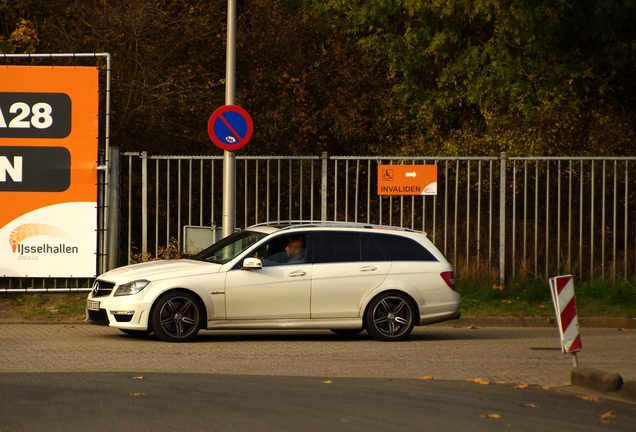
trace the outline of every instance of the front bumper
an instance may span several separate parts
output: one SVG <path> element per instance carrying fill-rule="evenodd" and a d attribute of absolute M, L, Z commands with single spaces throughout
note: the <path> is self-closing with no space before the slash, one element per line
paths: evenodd
<path fill-rule="evenodd" d="M 87 300 L 86 317 L 87 324 L 115 327 L 115 328 L 135 330 L 147 330 L 148 326 L 149 312 L 151 305 L 150 303 L 140 302 L 133 296 L 114 297 L 106 296 L 105 297 L 99 296 L 95 297 L 89 296 Z M 99 301 L 99 310 L 88 309 L 89 303 L 95 304 Z"/>

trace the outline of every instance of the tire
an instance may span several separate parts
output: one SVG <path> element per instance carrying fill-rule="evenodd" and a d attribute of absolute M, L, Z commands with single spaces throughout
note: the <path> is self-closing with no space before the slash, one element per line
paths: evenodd
<path fill-rule="evenodd" d="M 132 337 L 139 338 L 146 336 L 152 331 L 148 330 L 138 330 L 120 329 L 120 331 Z"/>
<path fill-rule="evenodd" d="M 404 294 L 397 292 L 387 292 L 379 295 L 372 300 L 367 309 L 365 315 L 365 327 L 370 336 L 374 339 L 382 341 L 400 341 L 406 339 L 413 329 L 415 322 L 415 317 L 414 308 L 411 300 Z"/>
<path fill-rule="evenodd" d="M 151 317 L 153 330 L 156 336 L 163 341 L 172 342 L 186 342 L 191 340 L 195 337 L 202 326 L 203 318 L 203 309 L 200 304 L 198 299 L 192 294 L 184 291 L 172 291 L 159 298 L 153 307 Z"/>
<path fill-rule="evenodd" d="M 343 337 L 352 338 L 356 336 L 364 330 L 361 328 L 359 329 L 331 329 L 330 331 L 338 335 Z"/>

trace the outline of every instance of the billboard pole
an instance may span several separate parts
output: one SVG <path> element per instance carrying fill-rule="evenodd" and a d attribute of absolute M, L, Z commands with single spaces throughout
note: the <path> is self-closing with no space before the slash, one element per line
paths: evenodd
<path fill-rule="evenodd" d="M 235 155 L 233 151 L 224 150 L 223 169 L 223 194 L 222 217 L 222 236 L 226 237 L 235 231 L 235 219 L 236 205 L 235 201 L 236 191 L 236 162 Z M 235 105 L 235 86 L 236 64 L 236 23 L 237 11 L 236 0 L 228 0 L 227 23 L 226 87 L 226 92 L 225 105 Z"/>

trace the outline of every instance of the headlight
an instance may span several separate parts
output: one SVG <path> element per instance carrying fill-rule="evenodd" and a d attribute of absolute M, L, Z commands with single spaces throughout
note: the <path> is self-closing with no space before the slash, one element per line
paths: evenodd
<path fill-rule="evenodd" d="M 150 282 L 146 280 L 138 280 L 132 282 L 126 283 L 119 286 L 115 291 L 114 296 L 120 296 L 133 295 L 138 293 L 146 287 Z"/>

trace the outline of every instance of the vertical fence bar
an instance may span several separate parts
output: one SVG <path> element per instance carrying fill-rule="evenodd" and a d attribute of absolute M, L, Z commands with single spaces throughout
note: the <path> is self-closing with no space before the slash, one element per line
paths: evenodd
<path fill-rule="evenodd" d="M 494 175 L 493 171 L 494 171 L 493 161 L 491 159 L 489 167 L 489 223 L 488 221 L 489 227 L 489 246 L 488 244 L 489 271 L 491 271 L 492 267 L 490 263 L 493 262 L 493 241 L 494 243 L 493 234 L 493 229 L 494 221 L 493 210 L 494 188 L 494 181 L 493 177 Z"/>
<path fill-rule="evenodd" d="M 471 161 L 468 159 L 467 164 L 466 172 L 467 170 L 466 179 L 466 222 L 466 251 L 465 264 L 466 268 L 469 268 L 470 262 L 470 225 L 471 197 L 470 181 L 471 171 Z"/>
<path fill-rule="evenodd" d="M 517 263 L 514 258 L 516 255 L 516 197 L 516 187 L 517 183 L 516 174 L 516 165 L 517 161 L 513 159 L 512 164 L 512 214 L 511 219 L 512 225 L 511 230 L 512 240 L 511 244 L 512 250 L 512 255 L 513 259 L 511 265 L 512 278 L 514 279 L 516 276 L 516 271 Z"/>
<path fill-rule="evenodd" d="M 266 221 L 270 221 L 270 212 L 269 214 L 270 208 L 270 180 L 271 176 L 270 169 L 270 159 L 268 159 L 266 163 L 266 206 L 265 204 L 266 210 Z"/>
<path fill-rule="evenodd" d="M 539 160 L 535 160 L 535 183 L 534 206 L 535 210 L 534 215 L 534 273 L 538 275 L 538 267 L 539 263 L 538 254 L 538 238 L 539 220 L 538 216 L 539 200 Z"/>
<path fill-rule="evenodd" d="M 628 192 L 629 188 L 629 181 L 628 170 L 629 162 L 625 160 L 625 170 L 624 179 L 625 177 L 624 206 L 624 236 L 623 240 L 624 248 L 623 247 L 624 253 L 623 252 L 624 260 L 624 278 L 627 279 L 628 277 L 628 251 L 629 247 L 628 238 L 629 224 L 628 220 L 629 210 L 629 196 Z"/>
<path fill-rule="evenodd" d="M 505 152 L 502 151 L 500 161 L 500 203 L 499 226 L 499 279 L 502 286 L 505 282 L 505 237 L 506 211 L 505 207 L 506 201 L 506 182 L 507 156 Z"/>
<path fill-rule="evenodd" d="M 141 152 L 142 166 L 142 216 L 141 220 L 142 230 L 142 253 L 144 256 L 147 254 L 148 240 L 148 233 L 147 218 L 144 216 L 147 215 L 148 205 L 148 186 L 147 163 L 147 152 Z"/>
<path fill-rule="evenodd" d="M 523 191 L 524 196 L 523 199 L 524 203 L 523 204 L 523 267 L 526 272 L 528 268 L 527 255 L 527 231 L 528 223 L 527 225 L 528 203 L 528 162 L 526 159 L 523 166 L 524 174 L 523 179 L 524 177 L 523 184 L 524 184 Z"/>
<path fill-rule="evenodd" d="M 583 214 L 584 206 L 583 201 L 584 195 L 583 191 L 584 187 L 584 164 L 582 159 L 580 165 L 579 198 L 579 274 L 583 277 L 583 241 L 584 233 Z"/>
<path fill-rule="evenodd" d="M 615 282 L 616 278 L 616 242 L 617 220 L 617 179 L 618 175 L 617 170 L 617 162 L 618 161 L 614 160 L 614 164 L 613 177 L 614 181 L 613 186 L 613 193 L 612 228 L 612 281 Z"/>
<path fill-rule="evenodd" d="M 155 238 L 154 245 L 155 243 L 154 253 L 156 257 L 158 255 L 159 231 L 159 189 L 160 191 L 159 182 L 159 160 L 155 158 Z"/>
<path fill-rule="evenodd" d="M 557 223 L 556 227 L 557 241 L 557 246 L 556 250 L 557 256 L 556 262 L 557 264 L 556 273 L 557 275 L 561 268 L 561 209 L 561 170 L 561 160 L 557 160 L 557 174 L 556 178 L 557 184 Z M 548 273 L 545 278 L 549 277 Z"/>
<path fill-rule="evenodd" d="M 593 159 L 591 162 L 591 174 L 590 195 L 591 199 L 590 214 L 590 262 L 590 279 L 593 279 L 594 275 L 594 233 L 594 223 L 595 217 L 594 213 L 595 209 L 595 198 L 594 194 L 595 190 L 594 186 L 595 182 L 595 162 Z"/>
<path fill-rule="evenodd" d="M 549 227 L 550 207 L 549 203 L 550 191 L 550 162 L 548 159 L 546 162 L 546 171 L 545 206 L 546 210 L 545 219 L 545 272 L 544 277 L 547 278 L 549 277 L 549 246 L 550 242 L 549 231 Z"/>
<path fill-rule="evenodd" d="M 567 261 L 567 266 L 564 270 L 568 273 L 572 272 L 571 264 L 571 260 L 572 254 L 571 255 L 572 241 L 572 162 L 570 159 L 568 169 L 568 207 L 567 205 L 568 210 L 567 214 L 568 220 L 568 232 L 567 230 L 568 243 L 567 250 L 568 248 Z"/>
<path fill-rule="evenodd" d="M 459 159 L 456 159 L 455 168 L 455 174 L 454 197 L 454 203 L 453 234 L 453 266 L 457 267 L 457 257 L 458 225 L 458 205 L 459 199 L 458 195 L 459 191 L 459 179 L 460 163 Z"/>
<path fill-rule="evenodd" d="M 605 185 L 605 181 L 607 178 L 607 174 L 605 170 L 605 161 L 603 161 L 603 179 L 601 183 L 602 186 L 601 191 L 601 208 L 603 211 L 601 214 L 601 278 L 604 279 L 605 277 L 605 229 L 608 227 L 605 223 L 605 196 L 607 192 Z"/>
<path fill-rule="evenodd" d="M 327 174 L 328 176 L 328 163 L 327 152 L 323 152 L 321 158 L 321 221 L 327 221 L 327 215 L 328 181 Z"/>
<path fill-rule="evenodd" d="M 478 162 L 478 177 L 477 200 L 477 209 L 476 232 L 477 238 L 476 242 L 477 246 L 476 258 L 477 262 L 477 270 L 479 275 L 481 268 L 481 237 L 482 239 L 481 230 L 481 207 L 482 185 L 482 162 L 480 159 Z"/>
<path fill-rule="evenodd" d="M 339 192 L 338 183 L 338 161 L 334 159 L 334 194 L 333 192 L 334 198 L 334 207 L 333 220 L 336 221 L 338 220 L 337 212 L 338 196 L 338 190 Z"/>
<path fill-rule="evenodd" d="M 165 162 L 167 162 L 166 173 L 166 180 L 167 178 L 166 187 L 166 238 L 169 243 L 170 236 L 170 216 L 171 212 L 170 199 L 171 193 L 170 182 L 170 158 Z"/>

